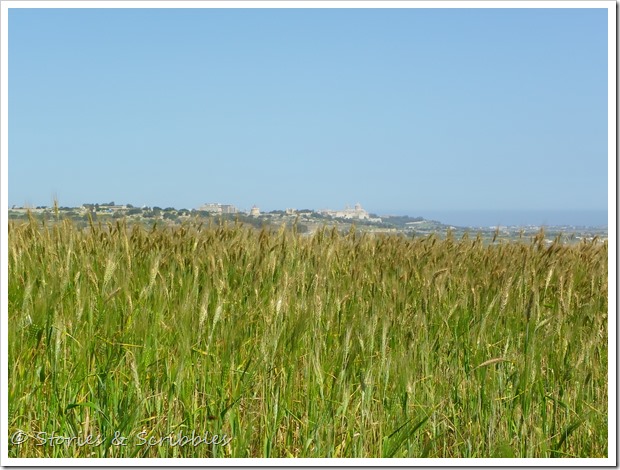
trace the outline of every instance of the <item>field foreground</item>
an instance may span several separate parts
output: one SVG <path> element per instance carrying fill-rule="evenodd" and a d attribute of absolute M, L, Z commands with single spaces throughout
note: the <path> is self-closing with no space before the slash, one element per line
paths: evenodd
<path fill-rule="evenodd" d="M 607 242 L 584 242 L 576 245 L 544 244 L 542 235 L 520 242 L 484 244 L 480 239 L 365 235 L 322 230 L 307 238 L 292 230 L 262 231 L 233 224 L 207 227 L 193 225 L 147 230 L 121 223 L 80 229 L 66 221 L 44 227 L 31 219 L 31 223 L 9 223 L 9 457 L 608 457 L 607 299 L 608 295 Z"/>

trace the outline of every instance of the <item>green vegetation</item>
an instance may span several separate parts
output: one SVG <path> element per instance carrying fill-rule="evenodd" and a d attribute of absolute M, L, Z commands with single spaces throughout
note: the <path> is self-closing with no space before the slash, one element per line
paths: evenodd
<path fill-rule="evenodd" d="M 9 436 L 21 430 L 28 439 L 20 445 L 9 442 L 10 457 L 606 457 L 608 450 L 607 242 L 589 241 L 571 245 L 544 243 L 543 233 L 527 240 L 486 245 L 479 239 L 429 236 L 418 238 L 320 230 L 304 237 L 293 229 L 263 230 L 227 222 L 210 226 L 190 224 L 148 229 L 118 221 L 81 228 L 66 220 L 52 224 L 33 220 L 9 223 Z M 222 445 L 141 445 L 140 437 L 190 436 L 208 432 L 231 439 Z M 41 445 L 34 437 L 101 438 L 99 445 Z"/>

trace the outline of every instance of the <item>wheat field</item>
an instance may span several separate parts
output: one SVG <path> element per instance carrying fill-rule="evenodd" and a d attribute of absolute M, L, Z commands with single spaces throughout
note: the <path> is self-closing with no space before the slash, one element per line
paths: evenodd
<path fill-rule="evenodd" d="M 9 224 L 9 345 L 9 457 L 521 457 L 608 457 L 608 242 L 544 243 L 543 233 L 525 241 L 485 243 L 479 238 L 383 236 L 323 229 L 307 237 L 292 229 L 260 230 L 233 223 L 146 228 L 121 222 L 78 228 L 68 220 L 44 224 L 34 221 Z"/>

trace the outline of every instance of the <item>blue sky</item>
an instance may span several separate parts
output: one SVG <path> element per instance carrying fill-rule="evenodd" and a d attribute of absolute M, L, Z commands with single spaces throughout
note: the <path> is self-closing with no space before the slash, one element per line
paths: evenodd
<path fill-rule="evenodd" d="M 265 210 L 285 208 L 338 208 L 359 202 L 370 211 L 408 213 L 414 216 L 440 211 L 607 210 L 607 73 L 607 9 L 249 9 L 10 9 L 9 20 L 9 205 L 50 205 L 56 195 L 61 205 L 74 206 L 87 202 L 114 202 L 165 207 L 194 208 L 205 202 L 231 203 L 246 209 L 255 204 Z"/>

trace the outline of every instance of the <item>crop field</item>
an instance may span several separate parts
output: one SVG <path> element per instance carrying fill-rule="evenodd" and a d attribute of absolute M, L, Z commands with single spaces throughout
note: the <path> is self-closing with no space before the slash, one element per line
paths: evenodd
<path fill-rule="evenodd" d="M 577 244 L 545 243 L 543 234 L 515 242 L 484 243 L 473 234 L 462 238 L 386 236 L 322 229 L 309 236 L 291 229 L 261 230 L 233 223 L 146 228 L 121 222 L 80 228 L 65 220 L 44 224 L 34 221 L 8 224 L 9 310 L 8 379 L 9 457 L 567 457 L 608 457 L 608 245 L 597 240 Z"/>

